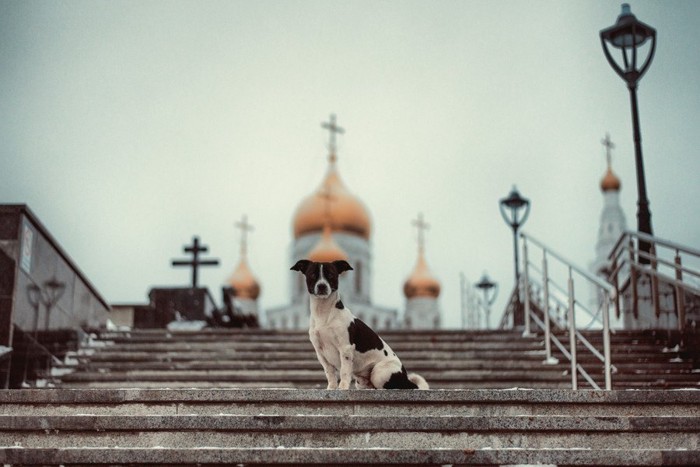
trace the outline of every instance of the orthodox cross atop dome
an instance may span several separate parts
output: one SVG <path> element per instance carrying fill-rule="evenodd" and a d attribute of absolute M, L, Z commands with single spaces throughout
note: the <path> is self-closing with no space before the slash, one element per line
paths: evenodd
<path fill-rule="evenodd" d="M 329 131 L 330 135 L 329 140 L 329 158 L 331 162 L 335 162 L 337 158 L 336 134 L 344 134 L 344 129 L 336 124 L 336 114 L 331 114 L 328 122 L 322 122 L 321 126 Z"/>
<path fill-rule="evenodd" d="M 241 230 L 240 253 L 242 257 L 247 257 L 247 238 L 248 232 L 252 232 L 254 229 L 252 225 L 248 223 L 247 215 L 243 215 L 240 221 L 235 222 L 235 227 Z"/>
<path fill-rule="evenodd" d="M 419 252 L 423 252 L 425 248 L 425 231 L 429 229 L 430 225 L 427 223 L 425 221 L 422 213 L 418 213 L 418 218 L 412 221 L 412 224 L 417 228 L 418 234 L 418 240 Z"/>
<path fill-rule="evenodd" d="M 609 133 L 606 133 L 606 134 L 605 138 L 601 140 L 601 144 L 606 147 L 606 156 L 608 168 L 611 168 L 611 150 L 615 148 L 615 144 L 611 141 Z"/>

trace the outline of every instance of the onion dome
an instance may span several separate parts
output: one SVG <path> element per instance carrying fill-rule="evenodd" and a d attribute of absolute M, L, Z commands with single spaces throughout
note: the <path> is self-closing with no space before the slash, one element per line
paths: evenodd
<path fill-rule="evenodd" d="M 621 187 L 621 180 L 613 173 L 611 165 L 611 151 L 615 146 L 610 139 L 609 133 L 605 137 L 600 143 L 606 148 L 607 172 L 601 180 L 600 186 L 603 192 L 612 191 L 619 191 Z"/>
<path fill-rule="evenodd" d="M 422 297 L 438 298 L 441 287 L 439 281 L 433 277 L 429 270 L 422 251 L 419 254 L 417 262 L 414 270 L 404 284 L 404 293 L 407 299 Z"/>
<path fill-rule="evenodd" d="M 337 243 L 333 240 L 330 227 L 327 223 L 323 228 L 323 232 L 319 241 L 311 251 L 308 256 L 308 259 L 315 262 L 330 262 L 338 260 L 348 260 L 347 256 Z"/>
<path fill-rule="evenodd" d="M 619 191 L 621 187 L 621 182 L 619 178 L 615 175 L 609 166 L 605 176 L 601 180 L 600 187 L 601 185 L 601 190 L 605 192 L 610 191 Z"/>
<path fill-rule="evenodd" d="M 233 287 L 237 298 L 244 299 L 256 300 L 260 294 L 260 286 L 252 273 L 245 257 L 242 258 L 229 280 L 228 284 Z"/>
<path fill-rule="evenodd" d="M 293 225 L 294 237 L 298 238 L 306 234 L 322 231 L 328 218 L 332 219 L 333 232 L 343 232 L 357 235 L 366 239 L 370 237 L 371 226 L 369 213 L 364 204 L 347 189 L 340 178 L 336 165 L 336 155 L 331 154 L 328 170 L 323 181 L 317 190 L 302 201 L 297 208 L 293 218 Z"/>

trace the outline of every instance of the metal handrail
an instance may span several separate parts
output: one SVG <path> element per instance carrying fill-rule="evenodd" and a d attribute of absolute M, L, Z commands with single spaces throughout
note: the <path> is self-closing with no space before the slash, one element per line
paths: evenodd
<path fill-rule="evenodd" d="M 579 373 L 595 389 L 601 389 L 578 362 L 577 355 L 577 341 L 581 342 L 594 356 L 602 360 L 604 365 L 605 383 L 605 390 L 612 390 L 612 370 L 610 340 L 609 308 L 612 300 L 617 298 L 617 291 L 613 286 L 576 265 L 563 256 L 528 234 L 521 233 L 523 256 L 523 271 L 522 275 L 525 303 L 525 326 L 524 335 L 529 335 L 531 330 L 531 319 L 545 332 L 545 349 L 548 362 L 553 360 L 551 353 L 551 341 L 561 349 L 563 345 L 552 335 L 549 311 L 549 286 L 556 283 L 550 276 L 548 269 L 549 258 L 554 259 L 566 268 L 568 273 L 566 291 L 568 298 L 568 319 L 569 349 L 568 353 L 562 352 L 571 362 L 571 379 L 572 389 L 578 389 L 578 377 Z M 576 308 L 585 309 L 575 297 L 574 274 L 580 277 L 593 286 L 603 295 L 602 316 L 603 349 L 601 354 L 581 333 L 577 328 L 575 316 Z M 542 311 L 544 318 L 544 322 L 533 313 L 531 305 L 530 288 L 531 279 L 529 273 L 532 265 L 528 255 L 528 245 L 539 247 L 542 252 L 542 267 L 533 269 L 542 274 L 542 282 L 544 294 Z M 563 291 L 563 287 L 555 286 Z M 588 309 L 585 310 L 593 317 Z"/>
<path fill-rule="evenodd" d="M 638 314 L 637 308 L 639 298 L 636 277 L 641 274 L 649 277 L 651 281 L 651 293 L 654 311 L 657 318 L 661 315 L 659 285 L 663 283 L 673 288 L 675 297 L 675 304 L 673 311 L 677 318 L 677 325 L 679 330 L 683 331 L 686 326 L 686 292 L 700 297 L 700 288 L 686 280 L 690 277 L 696 280 L 700 278 L 700 270 L 688 267 L 687 263 L 688 259 L 696 262 L 700 261 L 700 250 L 640 232 L 630 231 L 625 231 L 618 240 L 608 256 L 609 270 L 609 276 L 614 285 L 618 283 L 619 275 L 625 268 L 629 268 L 632 293 L 632 309 L 636 318 Z M 640 241 L 648 243 L 650 247 L 648 251 L 640 251 L 638 247 Z M 674 256 L 672 260 L 665 258 L 661 252 Z M 641 263 L 640 259 L 647 260 Z"/>

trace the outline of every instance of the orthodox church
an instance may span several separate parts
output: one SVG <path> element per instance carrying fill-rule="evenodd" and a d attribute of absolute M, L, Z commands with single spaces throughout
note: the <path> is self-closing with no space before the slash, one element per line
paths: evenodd
<path fill-rule="evenodd" d="M 608 279 L 607 275 L 609 266 L 608 257 L 619 238 L 627 228 L 625 216 L 620 203 L 621 182 L 617 175 L 612 171 L 611 151 L 614 147 L 608 134 L 601 142 L 606 149 L 607 169 L 599 185 L 603 195 L 603 205 L 595 250 L 596 255 L 589 267 L 591 272 L 604 280 Z M 603 300 L 598 291 L 593 290 L 591 300 L 591 309 L 597 310 Z M 622 323 L 613 323 L 614 327 L 620 327 Z"/>
<path fill-rule="evenodd" d="M 300 202 L 292 217 L 292 239 L 291 254 L 287 264 L 294 264 L 298 259 L 326 262 L 342 259 L 348 261 L 353 268 L 352 274 L 341 275 L 339 289 L 343 300 L 356 316 L 375 329 L 387 329 L 407 327 L 425 327 L 429 322 L 429 327 L 433 328 L 440 323 L 437 302 L 440 290 L 439 283 L 429 274 L 421 248 L 416 269 L 406 282 L 407 307 L 404 319 L 400 320 L 398 310 L 374 304 L 371 299 L 372 273 L 372 260 L 371 243 L 372 225 L 370 213 L 364 203 L 347 188 L 340 176 L 335 135 L 345 131 L 336 125 L 335 116 L 331 115 L 331 121 L 322 125 L 331 135 L 326 173 L 317 189 Z M 306 329 L 309 323 L 309 298 L 303 276 L 290 270 L 290 304 L 266 310 L 267 327 L 283 329 Z"/>

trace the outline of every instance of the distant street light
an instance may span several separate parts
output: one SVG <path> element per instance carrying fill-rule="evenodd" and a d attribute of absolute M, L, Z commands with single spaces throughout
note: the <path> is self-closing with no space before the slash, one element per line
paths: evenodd
<path fill-rule="evenodd" d="M 530 210 L 530 201 L 522 197 L 514 186 L 507 198 L 501 199 L 499 203 L 501 214 L 504 220 L 513 229 L 514 259 L 515 281 L 515 288 L 519 287 L 519 270 L 517 234 L 519 229 L 526 221 Z M 516 308 L 514 312 L 514 318 L 513 325 L 516 326 L 524 325 L 524 311 L 520 305 L 519 292 L 516 295 Z"/>
<path fill-rule="evenodd" d="M 496 298 L 498 293 L 498 284 L 490 280 L 487 274 L 484 273 L 480 281 L 474 286 L 483 291 L 484 298 L 483 302 L 485 314 L 485 328 L 490 330 L 490 309 Z"/>
<path fill-rule="evenodd" d="M 651 215 L 647 195 L 641 145 L 640 127 L 638 114 L 637 93 L 638 82 L 650 66 L 655 52 L 656 42 L 656 30 L 650 26 L 637 20 L 631 12 L 629 4 L 625 3 L 615 25 L 600 31 L 600 36 L 603 50 L 608 61 L 617 74 L 626 82 L 630 93 L 635 151 L 636 174 L 638 193 L 638 231 L 652 235 Z M 649 40 L 649 51 L 645 60 L 638 67 L 638 50 Z M 610 46 L 621 50 L 622 60 L 622 66 L 610 54 Z M 639 251 L 649 254 L 651 249 L 651 243 L 639 240 Z M 650 262 L 648 257 L 640 255 L 639 261 L 646 264 Z"/>

